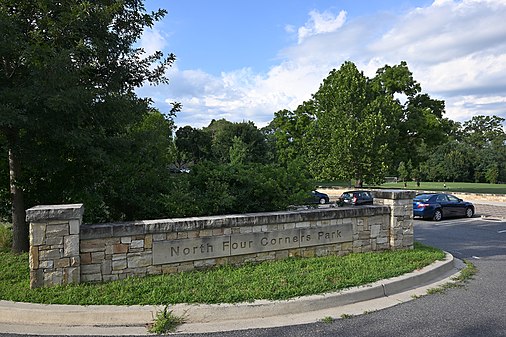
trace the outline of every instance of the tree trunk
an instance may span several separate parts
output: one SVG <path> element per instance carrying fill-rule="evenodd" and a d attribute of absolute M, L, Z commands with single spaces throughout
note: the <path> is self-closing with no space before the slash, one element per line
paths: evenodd
<path fill-rule="evenodd" d="M 26 221 L 26 215 L 24 202 L 23 191 L 18 182 L 21 174 L 20 162 L 18 157 L 15 152 L 15 146 L 17 138 L 13 132 L 8 138 L 9 146 L 9 161 L 10 183 L 10 188 L 12 208 L 13 240 L 12 251 L 15 253 L 27 252 L 29 249 L 29 244 L 28 227 Z"/>

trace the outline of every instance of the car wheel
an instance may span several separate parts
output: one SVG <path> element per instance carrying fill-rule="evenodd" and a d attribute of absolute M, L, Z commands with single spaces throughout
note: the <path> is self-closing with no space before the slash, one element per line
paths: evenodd
<path fill-rule="evenodd" d="M 326 204 L 326 199 L 324 198 L 320 198 L 319 201 L 320 204 Z"/>
<path fill-rule="evenodd" d="M 436 221 L 440 221 L 443 217 L 442 211 L 440 209 L 436 209 L 434 212 L 433 216 L 433 220 Z"/>
<path fill-rule="evenodd" d="M 474 213 L 474 211 L 471 207 L 467 207 L 469 208 L 466 208 L 466 212 L 465 213 L 467 218 L 469 218 L 473 217 Z"/>

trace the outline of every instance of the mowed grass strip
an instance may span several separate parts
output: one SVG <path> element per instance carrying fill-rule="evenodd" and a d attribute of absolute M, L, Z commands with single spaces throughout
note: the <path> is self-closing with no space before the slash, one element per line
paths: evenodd
<path fill-rule="evenodd" d="M 475 193 L 498 194 L 506 194 L 506 184 L 473 183 L 457 182 L 420 182 L 420 186 L 417 186 L 416 182 L 408 181 L 405 188 L 414 190 L 443 191 L 449 193 Z M 404 189 L 404 182 L 399 181 L 398 183 L 385 183 L 378 187 L 382 188 L 399 189 Z"/>
<path fill-rule="evenodd" d="M 134 305 L 190 303 L 233 303 L 251 301 L 258 299 L 281 300 L 294 297 L 335 291 L 401 275 L 421 268 L 444 258 L 444 252 L 417 243 L 414 250 L 394 251 L 367 253 L 356 253 L 343 256 L 333 256 L 310 258 L 290 258 L 285 260 L 243 265 L 239 267 L 226 266 L 218 267 L 207 270 L 155 276 L 128 278 L 124 280 L 97 284 L 85 284 L 33 289 L 29 288 L 28 256 L 25 254 L 17 256 L 10 253 L 0 253 L 0 299 L 13 301 L 52 304 L 105 305 Z"/>

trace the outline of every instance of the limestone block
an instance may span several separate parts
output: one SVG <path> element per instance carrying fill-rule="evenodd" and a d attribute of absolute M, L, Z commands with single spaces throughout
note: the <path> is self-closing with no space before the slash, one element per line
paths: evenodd
<path fill-rule="evenodd" d="M 112 246 L 112 254 L 125 254 L 128 252 L 128 248 L 129 248 L 128 244 L 116 244 Z"/>
<path fill-rule="evenodd" d="M 127 262 L 126 258 L 124 259 L 116 260 L 112 260 L 112 262 L 111 266 L 113 271 L 123 270 L 127 268 Z"/>
<path fill-rule="evenodd" d="M 137 268 L 146 267 L 150 265 L 152 265 L 153 260 L 152 255 L 151 253 L 136 253 L 134 254 L 129 254 L 127 258 L 128 268 Z"/>
<path fill-rule="evenodd" d="M 249 233 L 253 233 L 253 226 L 246 226 L 244 227 L 240 227 L 240 233 L 243 234 Z"/>
<path fill-rule="evenodd" d="M 106 241 L 102 239 L 92 239 L 90 240 L 81 240 L 80 245 L 80 250 L 82 253 L 87 252 L 101 251 L 105 251 L 106 245 Z"/>
<path fill-rule="evenodd" d="M 33 270 L 38 269 L 39 267 L 39 251 L 38 247 L 31 246 L 30 248 L 29 257 L 29 261 L 30 269 Z"/>
<path fill-rule="evenodd" d="M 87 253 L 81 253 L 80 256 L 81 260 L 81 264 L 91 264 L 92 262 L 91 253 L 89 252 Z"/>
<path fill-rule="evenodd" d="M 151 266 L 147 267 L 147 274 L 152 275 L 158 275 L 162 274 L 162 267 L 160 266 Z"/>
<path fill-rule="evenodd" d="M 72 235 L 80 234 L 80 227 L 81 221 L 77 219 L 72 219 L 74 220 L 69 220 L 69 234 Z"/>
<path fill-rule="evenodd" d="M 305 221 L 303 222 L 299 222 L 295 223 L 295 228 L 309 228 L 311 227 L 311 223 L 309 221 Z"/>
<path fill-rule="evenodd" d="M 39 264 L 39 268 L 42 269 L 53 269 L 54 267 L 54 261 L 52 260 L 46 260 L 44 261 L 40 261 Z"/>
<path fill-rule="evenodd" d="M 92 254 L 91 252 L 92 262 L 93 264 L 98 263 L 102 263 L 104 261 L 105 257 L 105 253 L 103 252 L 93 252 Z"/>
<path fill-rule="evenodd" d="M 381 225 L 377 224 L 373 225 L 371 225 L 371 229 L 370 234 L 371 238 L 375 238 L 378 237 L 381 231 Z"/>
<path fill-rule="evenodd" d="M 70 266 L 75 267 L 79 267 L 81 262 L 81 260 L 80 256 L 74 256 L 70 257 Z"/>
<path fill-rule="evenodd" d="M 198 269 L 201 268 L 207 268 L 211 267 L 215 265 L 215 259 L 208 259 L 204 260 L 199 260 L 194 262 L 194 268 Z"/>
<path fill-rule="evenodd" d="M 102 260 L 102 264 L 101 271 L 102 275 L 107 275 L 112 273 L 112 260 Z"/>
<path fill-rule="evenodd" d="M 42 269 L 37 269 L 35 270 L 31 270 L 30 273 L 30 288 L 38 288 L 43 286 L 44 284 L 44 280 L 43 276 L 44 274 Z"/>
<path fill-rule="evenodd" d="M 101 264 L 92 264 L 88 265 L 81 265 L 81 273 L 82 275 L 87 274 L 100 274 L 101 272 Z"/>
<path fill-rule="evenodd" d="M 39 246 L 45 244 L 46 234 L 45 235 L 47 223 L 30 223 L 29 233 L 30 245 L 33 246 Z"/>
<path fill-rule="evenodd" d="M 149 234 L 145 236 L 144 243 L 144 248 L 147 249 L 152 249 L 153 237 L 151 234 Z"/>
<path fill-rule="evenodd" d="M 152 241 L 163 241 L 167 239 L 167 235 L 164 233 L 160 233 L 162 234 L 153 234 L 152 237 Z"/>
<path fill-rule="evenodd" d="M 97 273 L 93 274 L 81 274 L 81 281 L 84 282 L 101 282 L 102 280 L 102 276 L 100 273 Z"/>
<path fill-rule="evenodd" d="M 120 242 L 123 244 L 130 244 L 132 241 L 132 237 L 130 236 L 126 236 L 128 237 L 121 237 Z"/>
<path fill-rule="evenodd" d="M 57 268 L 66 268 L 70 266 L 70 260 L 67 256 L 67 258 L 62 258 L 58 260 L 55 260 L 54 263 L 55 264 L 54 267 Z"/>
<path fill-rule="evenodd" d="M 64 249 L 64 256 L 67 257 L 74 256 L 78 256 L 80 252 L 80 245 L 79 235 L 77 234 L 75 235 L 69 235 L 64 237 L 64 243 L 63 241 Z"/>
<path fill-rule="evenodd" d="M 116 281 L 119 280 L 119 275 L 117 274 L 113 274 L 109 275 L 103 275 L 103 281 L 106 282 Z"/>
<path fill-rule="evenodd" d="M 144 248 L 144 240 L 132 240 L 132 242 L 130 244 L 130 249 L 137 249 Z"/>
<path fill-rule="evenodd" d="M 62 246 L 63 244 L 63 236 L 50 236 L 46 238 L 45 244 L 50 246 L 53 248 L 57 248 L 54 246 Z"/>
<path fill-rule="evenodd" d="M 62 285 L 63 283 L 63 272 L 61 271 L 54 271 L 52 272 L 48 272 L 44 273 L 44 285 L 50 286 L 55 285 Z"/>
<path fill-rule="evenodd" d="M 51 249 L 47 250 L 43 250 L 39 251 L 39 261 L 52 260 L 58 259 L 62 257 L 63 254 L 62 253 L 60 249 Z"/>
<path fill-rule="evenodd" d="M 68 223 L 59 223 L 57 224 L 48 224 L 46 228 L 46 236 L 47 238 L 52 237 L 62 237 L 66 235 L 69 235 L 69 227 Z"/>

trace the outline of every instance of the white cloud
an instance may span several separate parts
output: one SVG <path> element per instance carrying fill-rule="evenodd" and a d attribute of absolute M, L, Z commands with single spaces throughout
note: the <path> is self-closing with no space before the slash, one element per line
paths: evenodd
<path fill-rule="evenodd" d="M 140 47 L 143 48 L 147 55 L 150 55 L 157 51 L 162 50 L 166 47 L 167 42 L 161 31 L 158 29 L 148 29 L 144 31 L 144 32 L 140 40 Z"/>
<path fill-rule="evenodd" d="M 506 26 L 503 21 L 506 16 L 506 0 L 439 0 L 427 7 L 414 9 L 400 15 L 383 12 L 371 17 L 355 18 L 347 23 L 345 10 L 338 13 L 312 11 L 308 15 L 308 21 L 296 31 L 295 26 L 285 26 L 285 31 L 298 34 L 299 42 L 279 52 L 280 62 L 266 72 L 259 74 L 247 67 L 215 76 L 200 70 L 183 70 L 173 69 L 169 75 L 171 83 L 168 87 L 162 87 L 153 92 L 158 102 L 182 102 L 183 109 L 175 121 L 180 126 L 189 124 L 198 127 L 208 125 L 211 119 L 225 118 L 231 121 L 253 120 L 258 126 L 264 126 L 272 120 L 274 112 L 283 109 L 294 109 L 315 92 L 322 81 L 333 68 L 339 68 L 344 61 L 351 60 L 368 76 L 373 77 L 377 69 L 387 64 L 393 65 L 405 60 L 417 81 L 421 83 L 423 91 L 433 97 L 446 100 L 447 117 L 460 121 L 468 120 L 475 114 L 493 114 L 506 117 L 506 59 Z M 155 45 L 164 41 L 161 35 L 155 34 L 146 40 L 147 45 Z"/>
<path fill-rule="evenodd" d="M 317 34 L 336 32 L 335 31 L 342 27 L 346 20 L 346 11 L 342 11 L 337 15 L 327 11 L 321 13 L 315 10 L 314 10 L 309 13 L 310 18 L 306 24 L 298 29 L 298 38 L 299 44 L 303 42 L 306 38 Z"/>

